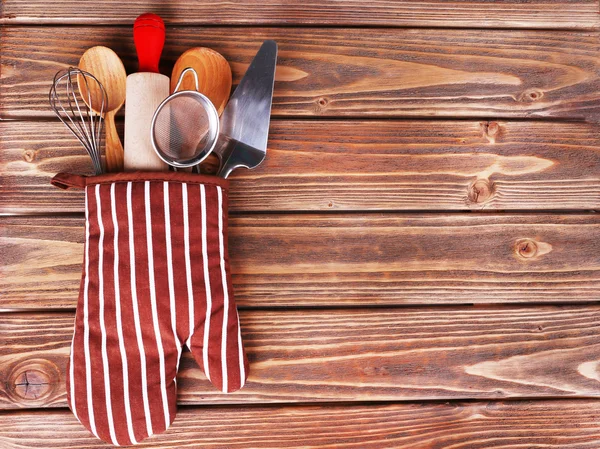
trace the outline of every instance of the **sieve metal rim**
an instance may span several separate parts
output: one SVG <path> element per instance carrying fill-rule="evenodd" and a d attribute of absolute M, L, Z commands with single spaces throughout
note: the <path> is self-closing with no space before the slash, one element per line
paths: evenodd
<path fill-rule="evenodd" d="M 174 167 L 181 168 L 192 167 L 200 163 L 212 152 L 216 145 L 220 131 L 219 117 L 218 112 L 210 99 L 200 92 L 191 90 L 178 91 L 170 95 L 161 102 L 154 113 L 150 128 L 151 142 L 155 152 L 162 161 Z M 169 102 L 181 95 L 197 97 L 203 105 L 209 120 L 209 131 L 211 135 L 211 144 L 206 146 L 202 152 L 192 158 L 184 159 L 175 159 L 167 155 L 157 146 L 155 135 L 155 122 L 160 112 L 168 102 Z"/>

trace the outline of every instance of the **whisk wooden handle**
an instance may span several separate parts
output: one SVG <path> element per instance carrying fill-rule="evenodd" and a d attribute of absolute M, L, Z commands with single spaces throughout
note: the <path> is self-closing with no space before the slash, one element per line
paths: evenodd
<path fill-rule="evenodd" d="M 125 136 L 124 167 L 125 171 L 141 170 L 164 171 L 168 170 L 168 166 L 156 155 L 151 142 L 151 122 L 155 111 L 160 104 L 169 94 L 170 81 L 167 76 L 156 73 L 133 73 L 127 77 L 125 113 Z"/>

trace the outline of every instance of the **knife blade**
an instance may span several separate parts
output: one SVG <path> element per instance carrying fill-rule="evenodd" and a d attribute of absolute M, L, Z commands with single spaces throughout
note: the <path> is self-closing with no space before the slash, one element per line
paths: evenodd
<path fill-rule="evenodd" d="M 220 159 L 220 167 L 217 174 L 226 179 L 234 169 L 241 167 L 251 169 L 259 165 L 264 159 L 266 155 L 277 55 L 277 43 L 272 40 L 268 40 L 263 43 L 229 101 L 220 119 L 220 126 L 221 130 L 214 152 Z"/>

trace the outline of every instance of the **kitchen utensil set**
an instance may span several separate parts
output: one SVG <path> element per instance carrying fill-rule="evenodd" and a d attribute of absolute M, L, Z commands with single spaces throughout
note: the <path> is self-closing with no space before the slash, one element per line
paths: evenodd
<path fill-rule="evenodd" d="M 159 73 L 159 63 L 165 39 L 165 26 L 159 16 L 145 13 L 134 22 L 134 39 L 140 70 L 127 76 L 119 57 L 106 47 L 92 47 L 81 58 L 79 67 L 57 73 L 50 91 L 50 106 L 90 154 L 97 176 L 82 176 L 59 172 L 50 182 L 61 189 L 84 189 L 86 239 L 82 277 L 66 380 L 67 400 L 72 411 L 88 430 L 104 441 L 117 446 L 135 444 L 167 429 L 177 413 L 177 373 L 183 344 L 198 358 L 208 380 L 225 394 L 241 389 L 246 382 L 250 368 L 244 347 L 232 284 L 228 251 L 228 175 L 237 167 L 253 168 L 265 159 L 278 45 L 273 41 L 264 42 L 228 103 L 232 74 L 226 59 L 210 49 L 198 47 L 185 52 L 174 66 L 172 79 Z M 213 151 L 219 160 L 218 177 L 192 173 Z M 125 140 L 122 148 L 114 126 L 114 115 L 125 102 Z M 106 125 L 106 169 L 124 173 L 103 174 L 100 146 L 104 121 Z"/>
<path fill-rule="evenodd" d="M 200 163 L 213 152 L 219 159 L 218 175 L 225 178 L 237 167 L 254 168 L 265 159 L 277 55 L 277 45 L 273 40 L 264 42 L 228 103 L 232 82 L 231 70 L 227 62 L 219 53 L 207 48 L 197 47 L 184 52 L 175 63 L 171 79 L 159 72 L 159 63 L 165 40 L 165 24 L 159 16 L 152 14 L 142 14 L 134 23 L 134 41 L 139 63 L 138 72 L 127 76 L 122 62 L 112 50 L 103 46 L 92 47 L 81 57 L 78 68 L 72 68 L 57 74 L 50 92 L 50 105 L 59 118 L 79 140 L 90 155 L 96 174 L 103 172 L 100 150 L 102 127 L 106 121 L 105 154 L 106 172 L 141 170 L 160 171 L 189 167 L 198 168 Z M 116 130 L 114 116 L 125 102 L 125 136 L 123 149 Z"/>

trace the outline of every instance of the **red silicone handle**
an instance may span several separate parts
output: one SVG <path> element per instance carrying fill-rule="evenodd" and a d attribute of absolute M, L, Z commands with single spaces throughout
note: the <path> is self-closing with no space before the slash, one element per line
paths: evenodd
<path fill-rule="evenodd" d="M 139 72 L 148 72 L 159 73 L 159 63 L 165 40 L 165 26 L 163 20 L 156 14 L 147 13 L 139 16 L 134 23 L 134 41 L 139 62 Z"/>

